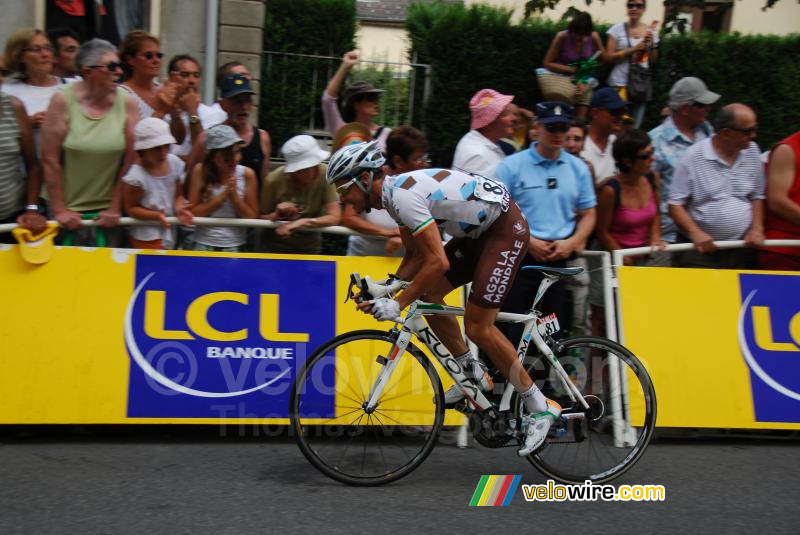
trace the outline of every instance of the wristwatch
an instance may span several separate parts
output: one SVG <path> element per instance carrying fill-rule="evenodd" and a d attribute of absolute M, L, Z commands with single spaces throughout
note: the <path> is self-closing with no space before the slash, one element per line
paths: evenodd
<path fill-rule="evenodd" d="M 198 115 L 191 115 L 189 118 L 189 123 L 192 124 L 198 124 L 200 121 L 200 119 Z"/>

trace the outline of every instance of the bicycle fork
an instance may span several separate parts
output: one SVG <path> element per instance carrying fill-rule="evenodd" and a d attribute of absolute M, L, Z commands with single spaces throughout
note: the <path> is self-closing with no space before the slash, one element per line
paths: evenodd
<path fill-rule="evenodd" d="M 480 390 L 466 375 L 460 365 L 426 324 L 420 315 L 416 314 L 416 307 L 412 307 L 404 322 L 397 339 L 389 354 L 383 362 L 383 367 L 378 376 L 364 405 L 365 412 L 370 413 L 376 409 L 379 400 L 392 374 L 397 363 L 406 351 L 412 335 L 416 333 L 421 341 L 425 344 L 456 383 L 460 385 L 467 399 L 477 410 L 486 410 L 491 408 L 492 404 Z"/>

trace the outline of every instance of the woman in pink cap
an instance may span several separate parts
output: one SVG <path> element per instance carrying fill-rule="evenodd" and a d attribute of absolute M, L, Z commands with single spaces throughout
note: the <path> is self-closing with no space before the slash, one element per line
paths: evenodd
<path fill-rule="evenodd" d="M 482 89 L 473 96 L 470 102 L 471 120 L 470 131 L 462 137 L 456 148 L 453 161 L 453 167 L 463 171 L 493 177 L 496 169 L 499 164 L 506 156 L 498 144 L 499 139 L 512 136 L 515 119 L 515 113 L 511 104 L 515 96 L 502 94 L 492 89 Z"/>

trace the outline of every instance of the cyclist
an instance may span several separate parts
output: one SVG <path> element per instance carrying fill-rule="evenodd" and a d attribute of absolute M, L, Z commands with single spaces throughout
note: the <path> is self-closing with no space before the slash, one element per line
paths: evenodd
<path fill-rule="evenodd" d="M 527 222 L 503 184 L 491 179 L 458 171 L 435 168 L 418 170 L 387 177 L 382 170 L 385 160 L 376 141 L 343 147 L 331 157 L 327 173 L 327 183 L 335 185 L 341 201 L 352 206 L 359 213 L 384 207 L 398 224 L 406 253 L 397 271 L 396 277 L 411 282 L 410 286 L 394 299 L 382 298 L 358 304 L 359 308 L 381 320 L 390 320 L 399 316 L 401 310 L 419 298 L 436 303 L 444 303 L 444 297 L 454 289 L 471 281 L 472 289 L 466 307 L 464 320 L 467 336 L 486 352 L 494 363 L 519 393 L 529 413 L 522 425 L 525 440 L 518 453 L 524 457 L 542 446 L 552 423 L 560 416 L 561 406 L 544 396 L 520 364 L 515 349 L 494 324 L 499 308 L 506 297 L 528 248 L 529 234 Z M 436 335 L 456 358 L 469 377 L 486 391 L 492 386 L 485 368 L 468 350 L 455 317 L 442 315 L 426 318 Z M 444 397 L 448 406 L 460 400 L 466 394 L 455 384 Z M 438 226 L 454 238 L 443 246 Z"/>

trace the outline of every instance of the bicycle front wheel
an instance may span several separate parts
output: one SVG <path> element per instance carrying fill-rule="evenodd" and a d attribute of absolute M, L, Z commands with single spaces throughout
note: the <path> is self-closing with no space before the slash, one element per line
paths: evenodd
<path fill-rule="evenodd" d="M 296 379 L 290 402 L 290 422 L 301 450 L 309 461 L 324 474 L 345 484 L 366 486 L 385 484 L 407 475 L 423 462 L 434 447 L 444 419 L 444 400 L 440 379 L 430 360 L 417 348 L 411 344 L 397 363 L 374 411 L 366 412 L 365 406 L 373 386 L 393 348 L 396 337 L 384 331 L 362 330 L 339 335 L 313 353 Z"/>
<path fill-rule="evenodd" d="M 562 380 L 552 364 L 541 355 L 532 362 L 530 371 L 536 383 L 546 396 L 562 405 L 562 420 L 552 426 L 545 446 L 527 458 L 543 474 L 564 483 L 581 484 L 588 480 L 598 484 L 614 479 L 630 469 L 645 451 L 654 430 L 656 419 L 656 397 L 652 382 L 646 370 L 635 355 L 619 344 L 602 337 L 587 336 L 568 338 L 555 344 L 554 351 L 559 362 L 567 373 L 571 382 L 576 385 L 589 405 L 588 409 L 572 401 Z M 514 404 L 518 412 L 525 410 L 518 401 Z"/>

